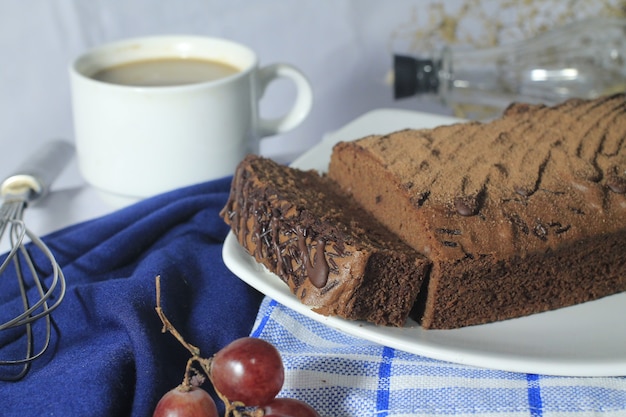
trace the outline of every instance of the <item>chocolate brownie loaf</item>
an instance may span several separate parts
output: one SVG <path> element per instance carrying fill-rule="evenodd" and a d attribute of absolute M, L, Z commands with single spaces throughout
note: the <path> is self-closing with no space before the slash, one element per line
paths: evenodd
<path fill-rule="evenodd" d="M 335 145 L 328 175 L 386 227 L 433 262 L 427 289 L 425 306 L 416 318 L 427 328 L 453 328 L 513 318 L 584 302 L 626 290 L 626 99 L 623 93 L 591 101 L 570 100 L 554 107 L 515 104 L 508 109 L 501 119 L 486 123 L 470 122 L 424 130 L 405 130 L 385 136 L 374 136 Z"/>
<path fill-rule="evenodd" d="M 221 214 L 226 223 L 230 225 L 239 242 L 255 259 L 281 278 L 301 302 L 312 307 L 321 314 L 334 315 L 353 320 L 364 320 L 383 325 L 402 326 L 407 318 L 431 264 L 384 228 L 350 199 L 346 198 L 335 183 L 313 171 L 302 171 L 278 164 L 271 160 L 249 155 L 238 167 L 234 176 L 229 199 Z"/>

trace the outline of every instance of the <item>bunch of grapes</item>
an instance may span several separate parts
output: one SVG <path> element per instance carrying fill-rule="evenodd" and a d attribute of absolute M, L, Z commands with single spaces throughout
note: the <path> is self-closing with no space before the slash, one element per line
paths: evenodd
<path fill-rule="evenodd" d="M 163 324 L 163 332 L 170 332 L 192 355 L 188 361 L 182 383 L 164 395 L 156 406 L 153 417 L 218 417 L 217 407 L 213 399 L 200 385 L 208 378 L 212 384 L 217 394 L 224 403 L 227 417 L 321 417 L 314 409 L 304 402 L 296 399 L 276 397 L 284 383 L 284 367 L 279 353 L 273 345 L 261 339 L 250 337 L 240 338 L 227 345 L 210 358 L 202 358 L 198 348 L 186 342 L 166 317 L 160 306 L 160 292 L 159 277 L 157 277 L 157 305 L 156 310 Z"/>

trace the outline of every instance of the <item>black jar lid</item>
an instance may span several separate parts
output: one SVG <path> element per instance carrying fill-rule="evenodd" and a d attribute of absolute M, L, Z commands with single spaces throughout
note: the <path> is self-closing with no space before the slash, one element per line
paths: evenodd
<path fill-rule="evenodd" d="M 394 55 L 394 96 L 396 99 L 408 97 L 420 94 L 431 93 L 436 93 L 439 87 L 438 70 L 438 65 L 431 59 L 424 59 L 403 55 Z"/>

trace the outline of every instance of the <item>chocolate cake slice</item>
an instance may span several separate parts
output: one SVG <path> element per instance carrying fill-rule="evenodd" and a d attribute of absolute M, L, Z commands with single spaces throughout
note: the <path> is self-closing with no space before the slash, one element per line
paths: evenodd
<path fill-rule="evenodd" d="M 420 130 L 407 130 L 335 145 L 328 175 L 373 216 L 417 251 L 433 261 L 424 308 L 417 317 L 425 328 L 447 329 L 514 318 L 592 300 L 626 290 L 626 95 L 618 94 L 594 100 L 570 100 L 554 107 L 517 104 L 510 107 L 502 118 L 488 123 L 471 122 Z"/>
<path fill-rule="evenodd" d="M 230 225 L 240 244 L 260 263 L 283 280 L 299 300 L 324 315 L 333 315 L 353 320 L 363 320 L 382 325 L 404 326 L 431 263 L 409 247 L 345 195 L 333 181 L 313 171 L 303 171 L 281 165 L 269 159 L 250 155 L 241 162 L 235 173 L 229 199 L 221 214 L 226 223 Z"/>

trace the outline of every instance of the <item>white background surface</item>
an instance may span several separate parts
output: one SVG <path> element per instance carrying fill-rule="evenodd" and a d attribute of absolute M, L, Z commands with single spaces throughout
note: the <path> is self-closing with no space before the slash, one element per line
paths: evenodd
<path fill-rule="evenodd" d="M 449 114 L 448 110 L 429 98 L 394 101 L 391 87 L 386 80 L 392 65 L 392 52 L 428 48 L 450 42 L 466 42 L 476 46 L 523 38 L 546 22 L 575 18 L 577 14 L 593 13 L 618 0 L 597 3 L 586 0 L 559 1 L 555 0 L 527 1 L 518 7 L 501 0 L 449 0 L 445 2 L 430 0 L 263 0 L 0 0 L 0 177 L 4 177 L 14 170 L 22 159 L 40 143 L 55 137 L 73 139 L 69 85 L 67 68 L 73 57 L 94 46 L 123 38 L 160 34 L 190 34 L 223 37 L 246 44 L 258 52 L 261 65 L 282 61 L 295 65 L 307 75 L 313 85 L 315 102 L 309 118 L 291 133 L 263 140 L 262 153 L 283 161 L 290 161 L 319 141 L 325 133 L 334 131 L 367 111 L 380 108 L 400 108 Z M 32 229 L 41 234 L 110 211 L 83 182 L 74 162 L 57 182 L 44 207 L 32 207 L 27 214 Z M 278 82 L 271 86 L 261 104 L 263 116 L 279 115 L 288 107 L 293 95 L 290 84 Z M 536 13 L 538 3 L 545 11 Z"/>
<path fill-rule="evenodd" d="M 292 63 L 305 72 L 316 89 L 316 104 L 309 120 L 296 131 L 267 143 L 265 149 L 281 143 L 277 148 L 299 153 L 317 141 L 324 132 L 336 129 L 369 109 L 390 106 L 416 107 L 416 102 L 394 103 L 391 88 L 384 82 L 391 65 L 390 33 L 405 21 L 419 1 L 396 0 L 392 6 L 378 0 L 334 1 L 301 0 L 296 2 L 281 0 L 267 0 L 260 2 L 249 0 L 192 0 L 166 1 L 142 0 L 87 1 L 75 0 L 1 0 L 0 49 L 3 63 L 0 67 L 0 139 L 1 143 L 21 141 L 32 143 L 54 136 L 73 138 L 67 67 L 70 61 L 81 52 L 99 44 L 123 38 L 156 34 L 183 33 L 222 37 L 246 44 L 258 52 L 262 64 L 280 61 Z M 292 92 L 289 85 L 277 85 L 269 93 L 261 109 L 266 114 L 276 114 L 286 107 Z M 12 159 L 2 152 L 0 166 Z"/>
<path fill-rule="evenodd" d="M 68 66 L 74 57 L 93 46 L 124 38 L 157 34 L 191 34 L 223 37 L 246 44 L 258 52 L 261 65 L 282 61 L 295 65 L 307 75 L 314 87 L 315 101 L 311 116 L 299 127 L 285 135 L 264 140 L 261 153 L 288 161 L 319 141 L 324 133 L 336 129 L 368 110 L 381 107 L 417 107 L 417 101 L 393 102 L 391 87 L 384 81 L 391 67 L 390 32 L 403 23 L 419 1 L 396 0 L 391 8 L 388 3 L 375 0 L 292 1 L 282 0 L 179 0 L 175 1 L 123 0 L 0 0 L 0 173 L 2 178 L 13 172 L 23 158 L 39 144 L 54 137 L 73 139 Z M 110 211 L 83 183 L 75 162 L 54 185 L 56 192 L 46 200 L 46 214 L 41 216 L 43 208 L 32 207 L 27 214 L 32 230 L 42 233 Z M 269 116 L 281 114 L 291 103 L 293 92 L 289 83 L 275 82 L 269 89 L 261 104 L 262 115 Z"/>

